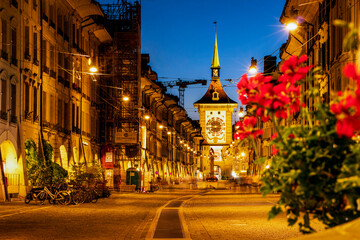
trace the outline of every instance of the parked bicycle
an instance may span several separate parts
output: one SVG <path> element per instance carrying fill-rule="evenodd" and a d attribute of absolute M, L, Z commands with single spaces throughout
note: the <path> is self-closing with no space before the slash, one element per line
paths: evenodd
<path fill-rule="evenodd" d="M 31 200 L 39 201 L 42 205 L 46 199 L 46 194 L 43 190 L 43 188 L 32 188 L 30 192 L 27 194 L 26 195 L 24 200 L 26 204 L 29 204 Z"/>
<path fill-rule="evenodd" d="M 41 191 L 45 193 L 47 198 L 49 199 L 49 203 L 51 204 L 55 204 L 58 203 L 62 205 L 68 205 L 71 201 L 71 196 L 69 191 L 67 190 L 60 190 L 54 187 L 52 187 L 50 188 L 54 191 L 51 191 L 45 186 L 43 190 Z"/>
<path fill-rule="evenodd" d="M 150 183 L 150 191 L 148 192 L 154 192 L 159 190 L 160 188 L 158 184 L 156 183 Z"/>

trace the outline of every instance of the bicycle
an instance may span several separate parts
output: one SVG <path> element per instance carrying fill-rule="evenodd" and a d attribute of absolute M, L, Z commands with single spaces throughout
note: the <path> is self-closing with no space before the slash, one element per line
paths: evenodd
<path fill-rule="evenodd" d="M 68 205 L 71 201 L 71 197 L 70 193 L 66 190 L 59 190 L 61 191 L 56 190 L 55 193 L 52 192 L 45 186 L 43 190 L 41 191 L 45 193 L 47 198 L 49 198 L 49 203 L 52 204 L 58 203 L 62 205 Z"/>
<path fill-rule="evenodd" d="M 151 183 L 150 186 L 150 191 L 148 192 L 154 192 L 159 190 L 160 189 L 159 185 L 155 183 Z"/>
<path fill-rule="evenodd" d="M 29 204 L 31 200 L 40 201 L 41 204 L 43 204 L 46 199 L 47 196 L 46 195 L 43 191 L 43 188 L 32 188 L 29 193 L 27 193 L 24 200 L 25 202 L 25 204 Z"/>
<path fill-rule="evenodd" d="M 86 187 L 88 188 L 84 188 L 83 190 L 85 194 L 85 202 L 88 203 L 96 203 L 98 199 L 98 198 L 97 194 L 94 188 L 92 188 Z"/>

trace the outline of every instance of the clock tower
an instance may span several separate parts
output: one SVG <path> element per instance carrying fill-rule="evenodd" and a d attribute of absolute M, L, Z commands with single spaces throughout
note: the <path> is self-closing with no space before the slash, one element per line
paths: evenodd
<path fill-rule="evenodd" d="M 232 122 L 233 112 L 238 106 L 237 102 L 234 101 L 228 97 L 221 84 L 220 77 L 220 67 L 217 42 L 217 36 L 216 25 L 215 27 L 215 41 L 211 69 L 211 82 L 209 88 L 202 98 L 194 103 L 194 107 L 198 109 L 199 117 L 199 121 L 202 131 L 202 135 L 205 139 L 202 145 L 202 163 L 200 167 L 204 175 L 204 178 L 216 176 L 220 180 L 222 176 L 226 176 L 231 177 L 232 169 L 232 163 L 223 156 L 223 148 L 229 146 L 232 142 Z"/>

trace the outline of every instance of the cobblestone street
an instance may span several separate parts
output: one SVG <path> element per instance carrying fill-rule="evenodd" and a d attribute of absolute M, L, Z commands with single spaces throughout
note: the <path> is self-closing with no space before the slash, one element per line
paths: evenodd
<path fill-rule="evenodd" d="M 247 194 L 222 190 L 210 191 L 204 194 L 197 194 L 201 191 L 193 190 L 166 190 L 147 194 L 131 193 L 127 194 L 113 193 L 109 199 L 100 199 L 96 204 L 90 203 L 79 205 L 62 206 L 56 205 L 38 205 L 33 202 L 26 206 L 23 202 L 13 202 L 0 205 L 0 239 L 145 239 L 158 208 L 166 204 L 169 200 L 176 199 L 188 195 L 193 195 L 193 198 L 186 200 L 182 206 L 186 223 L 191 239 L 285 239 L 301 235 L 298 231 L 297 226 L 292 228 L 287 227 L 286 218 L 282 215 L 271 221 L 267 221 L 267 213 L 272 205 L 276 202 L 278 196 L 274 195 L 264 198 L 259 194 Z M 320 225 L 314 227 L 321 229 Z"/>

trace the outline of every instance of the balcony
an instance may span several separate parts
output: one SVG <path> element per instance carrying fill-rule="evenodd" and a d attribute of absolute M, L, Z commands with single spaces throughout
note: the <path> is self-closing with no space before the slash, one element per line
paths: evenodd
<path fill-rule="evenodd" d="M 24 56 L 25 60 L 31 61 L 31 57 L 29 53 L 29 51 L 25 51 L 25 52 Z"/>
<path fill-rule="evenodd" d="M 63 132 L 67 135 L 70 135 L 71 133 L 71 131 L 65 128 L 63 128 Z"/>
<path fill-rule="evenodd" d="M 79 47 L 75 42 L 73 45 L 73 48 L 78 49 Z"/>
<path fill-rule="evenodd" d="M 18 60 L 17 59 L 12 57 L 11 60 L 11 64 L 15 66 L 18 66 Z"/>
<path fill-rule="evenodd" d="M 43 15 L 43 21 L 44 19 L 47 23 L 48 21 L 48 17 L 44 12 Z"/>
<path fill-rule="evenodd" d="M 43 72 L 49 74 L 49 68 L 47 66 L 43 66 Z"/>
<path fill-rule="evenodd" d="M 2 50 L 1 51 L 1 57 L 7 61 L 8 61 L 8 53 L 6 51 Z"/>
<path fill-rule="evenodd" d="M 50 70 L 50 77 L 55 79 L 56 77 L 56 72 L 54 70 Z"/>
<path fill-rule="evenodd" d="M 10 118 L 10 122 L 13 123 L 15 123 L 16 125 L 17 121 L 17 117 L 18 116 L 14 115 L 11 114 Z"/>
<path fill-rule="evenodd" d="M 43 127 L 51 128 L 50 127 L 50 122 L 44 121 L 43 122 Z"/>
<path fill-rule="evenodd" d="M 27 120 L 31 121 L 33 118 L 33 112 L 29 112 L 27 109 L 25 112 L 25 120 Z"/>
<path fill-rule="evenodd" d="M 39 120 L 39 115 L 33 115 L 33 121 L 37 123 Z"/>
<path fill-rule="evenodd" d="M 80 87 L 76 84 L 78 83 L 74 83 L 73 82 L 72 87 L 74 90 L 78 90 Z"/>
<path fill-rule="evenodd" d="M 63 30 L 60 28 L 58 28 L 57 31 L 58 34 L 62 36 L 63 36 Z"/>
<path fill-rule="evenodd" d="M 55 23 L 51 20 L 50 21 L 50 25 L 49 23 L 50 27 L 52 27 L 54 30 L 56 27 Z"/>
<path fill-rule="evenodd" d="M 4 120 L 7 120 L 8 118 L 8 116 L 7 112 L 1 111 L 0 112 L 0 118 Z"/>
<path fill-rule="evenodd" d="M 11 0 L 10 3 L 10 4 L 16 8 L 17 9 L 18 8 L 18 4 L 17 0 Z"/>
<path fill-rule="evenodd" d="M 70 82 L 67 80 L 65 80 L 64 85 L 65 87 L 69 88 L 70 86 Z"/>
<path fill-rule="evenodd" d="M 39 66 L 39 60 L 38 59 L 34 57 L 33 62 L 34 65 Z"/>
<path fill-rule="evenodd" d="M 80 134 L 81 131 L 78 127 L 74 126 L 73 127 L 73 132 L 77 134 Z"/>
<path fill-rule="evenodd" d="M 63 77 L 62 76 L 58 76 L 58 82 L 62 84 L 64 84 L 64 80 L 65 81 Z"/>

